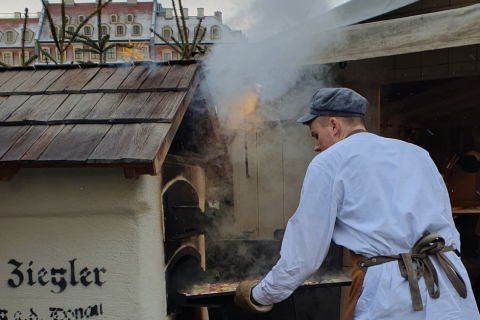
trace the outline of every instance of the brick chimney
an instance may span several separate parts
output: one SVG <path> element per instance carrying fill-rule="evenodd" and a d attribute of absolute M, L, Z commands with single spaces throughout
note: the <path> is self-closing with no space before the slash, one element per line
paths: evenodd
<path fill-rule="evenodd" d="M 221 22 L 223 22 L 222 19 L 222 12 L 218 11 L 216 11 L 215 14 L 215 16 L 217 19 L 218 20 Z"/>
<path fill-rule="evenodd" d="M 21 19 L 22 17 L 21 16 L 21 12 L 14 12 L 14 19 Z"/>
<path fill-rule="evenodd" d="M 183 8 L 183 14 L 186 20 L 187 18 L 188 20 L 189 15 L 188 14 L 188 8 Z"/>
<path fill-rule="evenodd" d="M 75 0 L 66 0 L 65 2 L 65 6 L 68 7 L 74 7 L 75 5 Z"/>
<path fill-rule="evenodd" d="M 168 19 L 173 19 L 173 8 L 166 8 L 165 11 L 165 18 Z"/>
<path fill-rule="evenodd" d="M 137 5 L 137 0 L 127 0 L 127 5 L 135 5 L 133 6 Z"/>
<path fill-rule="evenodd" d="M 197 18 L 200 19 L 204 19 L 205 17 L 204 12 L 204 8 L 197 8 Z"/>

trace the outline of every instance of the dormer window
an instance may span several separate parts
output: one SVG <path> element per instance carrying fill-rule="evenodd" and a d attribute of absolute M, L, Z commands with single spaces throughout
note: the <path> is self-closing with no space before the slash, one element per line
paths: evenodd
<path fill-rule="evenodd" d="M 92 34 L 92 30 L 91 26 L 85 26 L 83 32 L 84 30 L 84 35 L 87 36 L 91 36 Z"/>
<path fill-rule="evenodd" d="M 219 27 L 217 26 L 213 27 L 212 26 L 211 33 L 211 39 L 214 40 L 220 40 L 221 38 L 221 31 Z"/>
<path fill-rule="evenodd" d="M 75 31 L 75 27 L 73 26 L 67 26 L 66 31 L 71 32 L 69 33 L 74 33 Z"/>
<path fill-rule="evenodd" d="M 141 30 L 141 26 L 140 24 L 136 24 L 132 26 L 132 35 L 137 36 L 141 35 L 142 29 Z"/>
<path fill-rule="evenodd" d="M 101 30 L 102 36 L 103 36 L 107 35 L 109 32 L 109 27 L 107 25 L 103 25 L 101 26 Z"/>
<path fill-rule="evenodd" d="M 14 32 L 12 31 L 7 31 L 6 34 L 6 43 L 13 43 L 14 41 Z"/>
<path fill-rule="evenodd" d="M 31 42 L 33 38 L 33 34 L 32 31 L 31 31 L 27 29 L 26 31 L 25 29 L 25 42 L 29 43 L 30 42 Z M 23 34 L 23 30 L 22 28 L 22 32 Z"/>
<path fill-rule="evenodd" d="M 125 34 L 125 29 L 124 25 L 117 25 L 116 28 L 116 36 L 124 36 Z"/>
<path fill-rule="evenodd" d="M 67 15 L 65 15 L 65 19 L 67 24 L 71 23 L 70 22 L 70 17 Z"/>
<path fill-rule="evenodd" d="M 164 27 L 162 31 L 162 35 L 165 40 L 170 41 L 172 36 L 172 29 L 168 27 Z"/>
<path fill-rule="evenodd" d="M 132 23 L 134 22 L 134 18 L 133 14 L 128 14 L 127 13 L 126 18 L 127 23 Z"/>
<path fill-rule="evenodd" d="M 78 19 L 79 24 L 84 22 L 84 21 L 86 17 L 84 15 L 80 15 L 79 14 Z"/>
<path fill-rule="evenodd" d="M 118 16 L 114 14 L 110 15 L 110 23 L 114 23 L 114 24 L 118 23 Z"/>

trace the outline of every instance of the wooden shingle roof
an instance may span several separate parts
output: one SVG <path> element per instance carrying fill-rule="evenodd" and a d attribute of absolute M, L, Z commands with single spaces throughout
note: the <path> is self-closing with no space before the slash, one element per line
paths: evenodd
<path fill-rule="evenodd" d="M 10 180 L 21 167 L 76 167 L 92 166 L 123 167 L 128 178 L 135 178 L 142 174 L 157 174 L 196 87 L 198 79 L 198 63 L 189 63 L 168 65 L 151 63 L 137 65 L 91 66 L 81 68 L 70 66 L 0 71 L 0 180 Z"/>

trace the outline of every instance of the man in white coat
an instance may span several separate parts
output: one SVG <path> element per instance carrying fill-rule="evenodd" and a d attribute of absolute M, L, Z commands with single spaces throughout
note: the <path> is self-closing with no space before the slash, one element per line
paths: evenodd
<path fill-rule="evenodd" d="M 288 223 L 282 245 L 280 261 L 260 283 L 245 281 L 238 287 L 235 299 L 236 304 L 252 313 L 268 312 L 274 304 L 285 299 L 320 267 L 327 254 L 331 240 L 350 250 L 355 266 L 352 272 L 352 285 L 344 319 L 369 320 L 397 319 L 420 320 L 480 320 L 478 311 L 467 273 L 458 255 L 460 248 L 459 236 L 453 221 L 448 193 L 442 178 L 428 153 L 415 145 L 398 140 L 388 139 L 366 132 L 363 119 L 368 105 L 367 100 L 352 90 L 341 88 L 325 88 L 318 91 L 310 102 L 310 113 L 297 121 L 309 125 L 312 136 L 315 140 L 315 151 L 321 152 L 309 165 L 305 178 L 297 211 Z"/>

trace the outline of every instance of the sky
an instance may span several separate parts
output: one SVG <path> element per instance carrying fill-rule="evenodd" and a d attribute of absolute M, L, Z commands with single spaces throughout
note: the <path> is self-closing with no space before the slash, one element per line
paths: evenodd
<path fill-rule="evenodd" d="M 205 15 L 212 15 L 216 11 L 222 11 L 224 22 L 234 29 L 239 28 L 246 27 L 245 21 L 243 21 L 238 13 L 248 1 L 230 0 L 183 0 L 182 2 L 185 7 L 196 12 L 195 8 L 205 8 Z M 28 7 L 30 12 L 37 12 L 41 10 L 41 4 L 40 0 L 17 0 L 13 1 L 7 0 L 0 0 L 0 13 L 4 13 L 23 12 L 26 7 Z M 162 3 L 164 7 L 171 7 L 171 0 L 160 0 L 159 3 Z M 76 0 L 76 2 L 95 2 L 91 0 Z M 113 2 L 125 2 L 127 1 L 115 0 Z"/>

